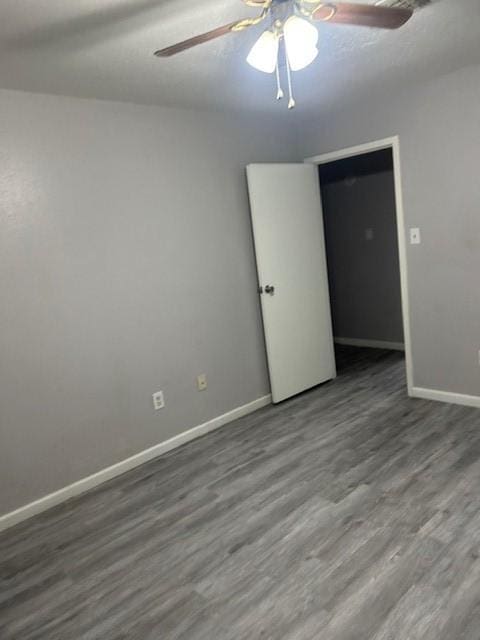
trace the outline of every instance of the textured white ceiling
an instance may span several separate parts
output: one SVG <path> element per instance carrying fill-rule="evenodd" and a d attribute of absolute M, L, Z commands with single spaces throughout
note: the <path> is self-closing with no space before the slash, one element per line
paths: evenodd
<path fill-rule="evenodd" d="M 245 63 L 245 58 L 262 27 L 224 37 L 168 59 L 157 59 L 151 54 L 157 49 L 241 17 L 255 15 L 257 11 L 247 7 L 239 0 L 202 0 L 186 2 L 178 0 L 0 0 L 0 87 L 60 94 L 189 107 L 283 111 L 286 105 L 274 101 L 274 77 L 254 70 Z M 315 63 L 305 70 L 294 74 L 295 96 L 304 109 L 316 109 L 346 100 L 360 91 L 368 91 L 377 86 L 418 82 L 465 65 L 480 62 L 480 0 L 435 0 L 418 11 L 407 25 L 395 32 L 321 24 L 319 28 L 321 52 Z"/>

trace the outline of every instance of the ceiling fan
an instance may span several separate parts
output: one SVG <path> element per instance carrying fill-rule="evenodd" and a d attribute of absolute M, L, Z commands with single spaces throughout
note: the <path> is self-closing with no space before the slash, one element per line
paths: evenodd
<path fill-rule="evenodd" d="M 171 56 L 224 35 L 241 31 L 265 21 L 269 25 L 254 44 L 247 57 L 247 62 L 255 68 L 266 73 L 276 73 L 277 87 L 277 100 L 281 99 L 284 94 L 280 85 L 279 62 L 279 55 L 283 54 L 285 59 L 289 92 L 288 109 L 294 108 L 295 102 L 292 94 L 291 71 L 299 70 L 309 65 L 317 56 L 318 30 L 312 23 L 318 22 L 369 27 L 385 29 L 397 29 L 406 23 L 413 14 L 413 9 L 405 7 L 393 7 L 345 2 L 319 2 L 319 0 L 241 0 L 248 6 L 262 9 L 260 15 L 238 20 L 156 51 L 155 56 L 163 58 Z"/>

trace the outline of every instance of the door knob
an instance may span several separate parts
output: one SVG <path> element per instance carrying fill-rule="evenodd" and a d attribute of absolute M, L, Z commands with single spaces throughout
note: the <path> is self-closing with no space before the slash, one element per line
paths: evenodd
<path fill-rule="evenodd" d="M 265 293 L 272 295 L 274 295 L 275 289 L 276 288 L 272 285 L 269 285 L 265 286 Z"/>

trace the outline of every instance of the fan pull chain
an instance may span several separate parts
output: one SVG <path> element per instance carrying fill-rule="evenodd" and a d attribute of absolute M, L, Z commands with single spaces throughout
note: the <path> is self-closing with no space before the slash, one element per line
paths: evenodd
<path fill-rule="evenodd" d="M 279 70 L 278 59 L 277 57 L 276 70 L 276 74 L 277 92 L 276 100 L 280 100 L 284 97 L 284 93 L 281 86 L 280 81 L 280 75 Z"/>
<path fill-rule="evenodd" d="M 286 64 L 287 74 L 288 86 L 289 96 L 288 109 L 290 109 L 294 108 L 296 103 L 293 94 L 291 76 L 291 71 L 289 62 L 288 58 L 288 54 L 286 57 Z"/>

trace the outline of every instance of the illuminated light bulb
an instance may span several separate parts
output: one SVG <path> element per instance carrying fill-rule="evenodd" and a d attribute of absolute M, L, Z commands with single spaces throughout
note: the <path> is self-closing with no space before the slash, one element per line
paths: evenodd
<path fill-rule="evenodd" d="M 310 22 L 297 16 L 291 16 L 285 23 L 283 29 L 286 50 L 290 66 L 293 71 L 302 69 L 309 65 L 315 59 L 318 54 L 318 50 L 317 46 L 318 40 L 318 31 Z"/>
<path fill-rule="evenodd" d="M 278 38 L 275 34 L 268 30 L 263 32 L 250 51 L 246 59 L 249 64 L 256 69 L 265 73 L 272 73 L 276 70 L 279 43 Z"/>

